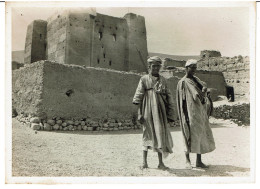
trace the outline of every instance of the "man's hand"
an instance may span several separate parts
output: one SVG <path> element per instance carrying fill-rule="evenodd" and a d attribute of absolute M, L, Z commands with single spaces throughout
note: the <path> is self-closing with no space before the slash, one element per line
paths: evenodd
<path fill-rule="evenodd" d="M 139 119 L 139 123 L 142 124 L 145 122 L 145 121 L 144 117 L 142 117 Z"/>

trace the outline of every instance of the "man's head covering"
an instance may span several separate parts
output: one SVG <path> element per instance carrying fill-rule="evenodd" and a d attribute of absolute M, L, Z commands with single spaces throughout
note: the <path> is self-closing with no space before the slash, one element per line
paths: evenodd
<path fill-rule="evenodd" d="M 185 65 L 185 67 L 189 67 L 191 65 L 196 65 L 197 64 L 197 60 L 193 59 L 189 59 L 189 61 L 188 59 Z"/>
<path fill-rule="evenodd" d="M 162 59 L 161 61 L 160 57 L 156 56 L 151 56 L 153 57 L 148 58 L 147 62 L 149 63 L 147 64 L 152 64 L 150 63 L 161 65 L 162 63 Z"/>

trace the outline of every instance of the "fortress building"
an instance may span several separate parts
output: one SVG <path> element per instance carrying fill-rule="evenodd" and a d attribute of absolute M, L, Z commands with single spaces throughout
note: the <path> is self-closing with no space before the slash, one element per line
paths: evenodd
<path fill-rule="evenodd" d="M 107 68 L 124 71 L 129 71 L 133 70 L 137 72 L 146 72 L 146 61 L 148 54 L 147 49 L 146 30 L 144 17 L 131 13 L 126 14 L 123 18 L 118 18 L 97 13 L 91 9 L 87 8 L 81 9 L 70 9 L 58 11 L 45 21 L 41 20 L 35 20 L 28 26 L 26 38 L 24 62 L 27 64 L 41 60 L 47 60 L 54 61 L 65 64 L 71 64 L 89 67 L 96 67 Z"/>

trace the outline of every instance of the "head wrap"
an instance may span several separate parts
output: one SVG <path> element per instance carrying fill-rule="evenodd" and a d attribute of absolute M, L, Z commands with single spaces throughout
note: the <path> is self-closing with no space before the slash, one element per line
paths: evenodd
<path fill-rule="evenodd" d="M 185 65 L 185 67 L 189 67 L 191 65 L 196 65 L 197 64 L 197 60 L 193 59 L 189 59 L 189 61 L 188 59 Z"/>
<path fill-rule="evenodd" d="M 152 64 L 150 63 L 161 65 L 162 63 L 162 61 L 160 57 L 156 56 L 151 56 L 153 57 L 148 58 L 147 62 L 149 63 L 147 64 Z"/>

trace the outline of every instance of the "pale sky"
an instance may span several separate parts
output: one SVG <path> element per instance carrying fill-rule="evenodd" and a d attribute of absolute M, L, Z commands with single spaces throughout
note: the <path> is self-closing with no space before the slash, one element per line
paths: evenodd
<path fill-rule="evenodd" d="M 223 56 L 235 56 L 240 55 L 245 56 L 249 55 L 249 8 L 244 7 L 206 8 L 176 8 L 178 7 L 162 8 L 147 7 L 129 8 L 101 8 L 99 7 L 95 9 L 99 13 L 119 17 L 123 17 L 126 13 L 130 12 L 145 16 L 147 35 L 148 52 L 162 53 L 176 55 L 199 55 L 201 50 L 219 50 Z M 45 20 L 57 10 L 57 7 L 53 8 L 26 8 L 24 7 L 20 8 L 16 7 L 12 9 L 12 51 L 24 50 L 25 40 L 27 25 L 35 19 L 41 19 Z"/>

